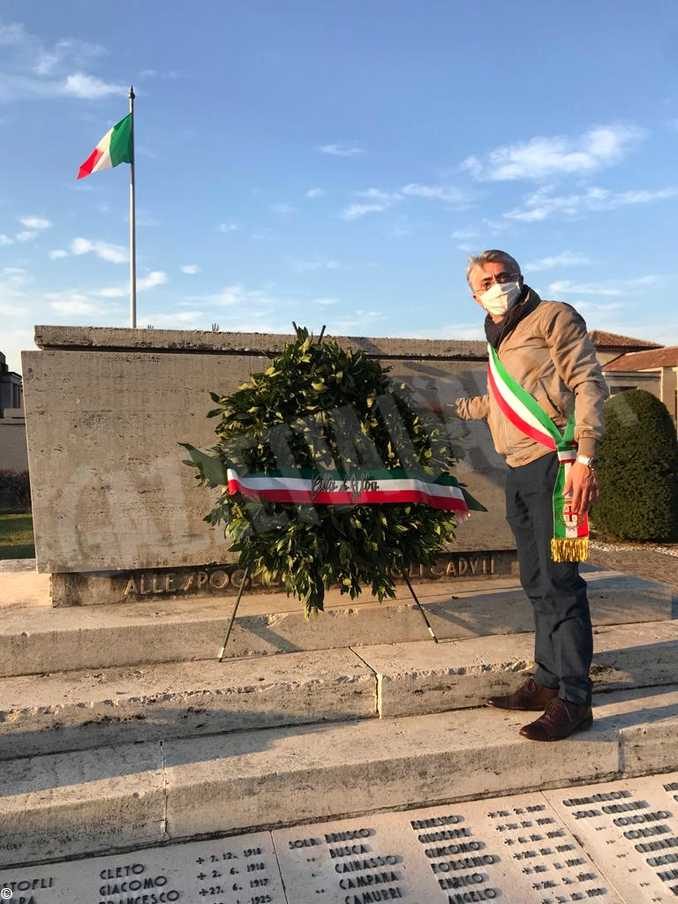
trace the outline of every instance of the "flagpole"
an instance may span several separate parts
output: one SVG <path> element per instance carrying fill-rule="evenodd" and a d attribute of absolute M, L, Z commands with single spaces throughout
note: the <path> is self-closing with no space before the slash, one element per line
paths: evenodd
<path fill-rule="evenodd" d="M 129 112 L 131 116 L 131 132 L 132 158 L 130 164 L 129 224 L 130 232 L 129 239 L 130 249 L 130 326 L 135 329 L 137 325 L 136 296 L 136 220 L 135 197 L 135 155 L 134 132 L 134 105 L 135 93 L 131 84 L 129 94 Z"/>

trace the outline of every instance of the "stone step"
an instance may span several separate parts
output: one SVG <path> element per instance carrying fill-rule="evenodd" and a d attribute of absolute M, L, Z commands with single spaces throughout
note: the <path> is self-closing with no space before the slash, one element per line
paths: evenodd
<path fill-rule="evenodd" d="M 517 731 L 533 714 L 504 712 L 485 708 L 387 719 L 263 729 L 197 738 L 126 745 L 42 756 L 5 763 L 0 778 L 0 866 L 10 866 L 217 834 L 230 834 L 302 822 L 573 785 L 678 769 L 678 686 L 658 688 L 617 691 L 596 699 L 594 728 L 555 745 L 525 741 Z"/>
<path fill-rule="evenodd" d="M 36 676 L 0 679 L 0 760 L 95 747 L 307 723 L 422 714 L 483 705 L 488 695 L 513 691 L 532 666 L 533 634 L 482 637 L 438 643 L 427 641 L 286 654 L 238 660 L 159 664 L 101 670 L 72 671 Z M 596 628 L 594 672 L 596 691 L 669 684 L 676 681 L 675 665 L 678 660 L 678 621 Z"/>
<path fill-rule="evenodd" d="M 198 601 L 178 600 L 54 609 L 34 606 L 13 606 L 9 597 L 3 595 L 0 625 L 0 677 L 19 676 L 69 669 L 97 669 L 153 662 L 180 662 L 217 659 L 234 603 L 233 596 Z M 422 617 L 405 588 L 398 586 L 396 598 L 380 604 L 367 594 L 361 601 L 350 602 L 336 591 L 329 592 L 325 613 L 306 620 L 297 600 L 278 593 L 245 594 L 225 655 L 230 658 L 347 647 L 357 645 L 410 642 L 430 638 Z M 531 631 L 534 625 L 531 607 L 515 578 L 453 583 L 427 580 L 414 583 L 438 639 L 445 640 Z M 673 610 L 672 586 L 619 573 L 592 569 L 586 571 L 593 622 L 600 625 L 669 620 Z"/>

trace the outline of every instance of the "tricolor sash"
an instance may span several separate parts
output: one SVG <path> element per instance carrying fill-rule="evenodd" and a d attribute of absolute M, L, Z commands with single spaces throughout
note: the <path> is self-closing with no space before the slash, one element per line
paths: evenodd
<path fill-rule="evenodd" d="M 286 474 L 282 472 L 240 474 L 230 466 L 226 470 L 228 494 L 239 493 L 250 499 L 286 503 L 321 505 L 374 505 L 390 503 L 417 503 L 455 512 L 459 520 L 466 519 L 472 509 L 485 511 L 484 507 L 463 488 L 451 474 L 442 474 L 435 478 L 427 475 L 412 476 L 402 469 L 360 470 L 347 474 L 331 471 L 315 471 L 304 469 Z"/>
<path fill-rule="evenodd" d="M 501 412 L 518 430 L 550 450 L 557 452 L 560 463 L 553 492 L 553 536 L 551 540 L 551 556 L 554 561 L 578 561 L 587 559 L 589 552 L 589 530 L 587 513 L 579 515 L 572 512 L 570 501 L 563 493 L 569 470 L 576 458 L 577 448 L 574 440 L 575 416 L 571 414 L 562 433 L 534 398 L 508 373 L 493 346 L 488 344 L 489 363 L 488 370 L 488 388 Z"/>

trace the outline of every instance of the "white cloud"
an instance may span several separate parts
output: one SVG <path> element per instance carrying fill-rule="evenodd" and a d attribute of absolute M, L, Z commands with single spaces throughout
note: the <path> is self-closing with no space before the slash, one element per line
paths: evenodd
<path fill-rule="evenodd" d="M 95 293 L 98 297 L 107 298 L 117 298 L 124 297 L 128 294 L 128 290 L 122 287 L 117 287 L 106 287 L 96 291 Z"/>
<path fill-rule="evenodd" d="M 65 258 L 69 256 L 67 251 L 63 249 L 55 249 L 50 251 L 48 255 L 50 259 L 54 260 L 61 259 Z"/>
<path fill-rule="evenodd" d="M 411 183 L 404 186 L 401 190 L 402 194 L 411 197 L 416 197 L 424 199 L 441 201 L 447 204 L 464 205 L 468 202 L 464 193 L 460 190 L 452 186 L 438 185 L 430 185 L 415 183 Z"/>
<path fill-rule="evenodd" d="M 621 289 L 612 287 L 608 285 L 589 283 L 581 284 L 572 282 L 568 280 L 559 280 L 551 283 L 548 288 L 550 292 L 557 293 L 582 294 L 598 296 L 619 296 L 623 294 Z"/>
<path fill-rule="evenodd" d="M 28 229 L 35 230 L 44 230 L 49 228 L 53 225 L 48 219 L 37 216 L 26 216 L 19 219 L 19 221 Z"/>
<path fill-rule="evenodd" d="M 81 72 L 77 72 L 67 76 L 62 88 L 64 95 L 85 99 L 98 99 L 111 96 L 126 96 L 129 88 L 123 85 L 106 82 L 94 76 Z"/>
<path fill-rule="evenodd" d="M 105 54 L 105 49 L 99 45 L 72 39 L 61 39 L 52 46 L 47 48 L 41 46 L 37 51 L 36 57 L 32 65 L 32 69 L 35 74 L 43 76 L 51 75 L 55 70 L 65 64 L 72 64 L 81 65 L 88 62 L 92 58 Z"/>
<path fill-rule="evenodd" d="M 127 90 L 125 86 L 109 83 L 85 71 L 92 61 L 105 53 L 105 49 L 98 45 L 71 38 L 60 39 L 48 46 L 37 36 L 28 32 L 20 23 L 0 26 L 0 45 L 5 48 L 2 62 L 3 70 L 0 74 L 0 101 L 9 102 L 25 99 L 71 97 L 92 99 L 125 94 Z"/>
<path fill-rule="evenodd" d="M 322 153 L 333 156 L 344 157 L 351 157 L 363 154 L 366 151 L 360 146 L 354 145 L 332 144 L 327 144 L 315 148 Z"/>
<path fill-rule="evenodd" d="M 226 233 L 237 231 L 239 230 L 239 226 L 234 223 L 230 222 L 228 223 L 220 223 L 217 228 L 219 232 Z"/>
<path fill-rule="evenodd" d="M 349 221 L 361 218 L 369 214 L 382 212 L 405 200 L 413 198 L 436 201 L 449 205 L 464 207 L 468 205 L 468 199 L 464 192 L 452 186 L 435 184 L 407 183 L 399 191 L 389 192 L 373 187 L 363 191 L 354 192 L 354 195 L 362 200 L 347 205 L 341 213 L 342 218 Z M 396 228 L 392 234 L 396 235 L 409 234 L 409 227 L 405 233 Z"/>
<path fill-rule="evenodd" d="M 634 126 L 612 124 L 594 128 L 575 138 L 561 136 L 545 137 L 534 137 L 525 143 L 497 147 L 488 153 L 483 159 L 473 156 L 466 158 L 461 165 L 462 170 L 469 172 L 474 178 L 483 181 L 498 181 L 522 179 L 540 179 L 557 174 L 587 174 L 617 162 L 623 158 L 629 150 L 644 138 L 646 132 Z"/>
<path fill-rule="evenodd" d="M 565 251 L 557 255 L 545 257 L 531 261 L 524 265 L 523 272 L 541 272 L 568 266 L 587 266 L 593 262 L 586 255 Z"/>
<path fill-rule="evenodd" d="M 248 301 L 251 297 L 251 293 L 247 291 L 239 284 L 226 286 L 222 291 L 211 297 L 213 302 L 220 305 L 227 306 L 246 305 Z"/>
<path fill-rule="evenodd" d="M 673 199 L 678 197 L 678 187 L 671 187 L 654 190 L 632 190 L 616 192 L 597 187 L 592 187 L 581 193 L 562 196 L 553 195 L 553 187 L 545 187 L 528 196 L 523 207 L 515 208 L 503 214 L 504 218 L 522 222 L 540 222 L 554 215 L 561 215 L 567 217 L 576 217 L 587 212 L 609 211 L 620 207 Z"/>
<path fill-rule="evenodd" d="M 25 268 L 8 266 L 2 269 L 1 274 L 3 280 L 0 288 L 9 291 L 11 295 L 15 295 L 17 290 L 29 280 L 28 272 Z"/>
<path fill-rule="evenodd" d="M 195 264 L 187 264 L 180 267 L 182 273 L 189 275 L 194 275 L 199 273 L 201 268 Z"/>
<path fill-rule="evenodd" d="M 343 219 L 349 221 L 361 218 L 371 213 L 383 212 L 395 204 L 402 200 L 402 195 L 396 192 L 391 193 L 375 188 L 370 188 L 363 191 L 355 192 L 356 197 L 367 199 L 364 201 L 351 203 L 343 210 L 341 215 Z"/>
<path fill-rule="evenodd" d="M 598 323 L 607 315 L 623 310 L 627 306 L 621 302 L 597 303 L 583 301 L 581 302 L 577 301 L 576 306 L 578 312 L 590 319 L 593 315 Z"/>
<path fill-rule="evenodd" d="M 648 274 L 637 278 L 580 283 L 568 280 L 558 280 L 549 284 L 548 291 L 557 295 L 583 295 L 591 297 L 612 298 L 617 298 L 634 294 L 648 289 L 655 288 L 665 283 L 667 277 L 656 274 Z M 584 303 L 595 310 L 611 310 L 625 306 L 620 302 L 610 302 L 603 304 L 596 304 L 588 302 L 581 302 L 576 306 L 581 307 Z"/>
<path fill-rule="evenodd" d="M 70 247 L 71 253 L 77 256 L 89 253 L 93 253 L 98 257 L 104 260 L 114 263 L 124 263 L 128 261 L 128 252 L 124 247 L 106 242 L 78 237 L 73 240 Z"/>
<path fill-rule="evenodd" d="M 15 237 L 17 241 L 22 243 L 34 240 L 38 235 L 38 231 L 34 230 L 27 230 L 18 232 Z"/>
<path fill-rule="evenodd" d="M 91 302 L 86 295 L 76 292 L 60 292 L 56 293 L 48 293 L 44 296 L 48 301 L 50 307 L 59 314 L 63 314 L 76 315 L 97 313 L 99 309 L 97 305 Z"/>
<path fill-rule="evenodd" d="M 324 196 L 326 193 L 324 189 L 317 187 L 309 189 L 305 192 L 305 197 L 311 199 L 315 199 Z"/>
<path fill-rule="evenodd" d="M 361 218 L 371 213 L 381 212 L 387 209 L 388 205 L 376 203 L 371 204 L 363 203 L 352 203 L 343 210 L 341 215 L 344 220 L 351 221 Z"/>
<path fill-rule="evenodd" d="M 382 311 L 373 310 L 357 309 L 357 310 L 349 312 L 327 324 L 327 331 L 333 335 L 345 335 L 349 333 L 356 335 L 367 335 L 373 324 L 378 321 L 384 319 L 386 315 Z"/>
<path fill-rule="evenodd" d="M 0 234 L 0 246 L 6 246 L 14 244 L 14 240 L 9 236 L 5 234 Z"/>
<path fill-rule="evenodd" d="M 164 285 L 168 282 L 167 274 L 162 271 L 152 271 L 147 275 L 137 279 L 137 291 L 143 291 Z"/>
<path fill-rule="evenodd" d="M 396 192 L 385 192 L 381 190 L 373 187 L 366 190 L 355 192 L 356 196 L 381 203 L 387 204 L 391 204 L 396 202 L 402 200 L 401 195 Z"/>

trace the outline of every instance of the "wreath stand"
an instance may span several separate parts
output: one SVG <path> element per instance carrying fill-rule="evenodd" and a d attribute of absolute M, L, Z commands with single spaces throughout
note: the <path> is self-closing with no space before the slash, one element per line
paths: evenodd
<path fill-rule="evenodd" d="M 245 569 L 236 600 L 228 625 L 225 637 L 219 653 L 219 662 L 223 662 L 225 652 L 232 630 L 237 613 L 249 575 L 250 569 L 249 564 Z M 403 572 L 403 578 L 418 609 L 422 616 L 432 640 L 436 643 L 440 643 L 434 632 L 425 610 L 417 596 L 406 572 Z"/>

